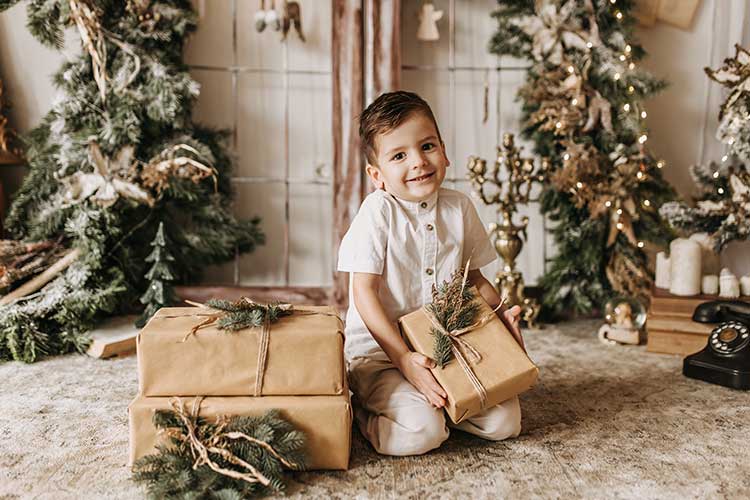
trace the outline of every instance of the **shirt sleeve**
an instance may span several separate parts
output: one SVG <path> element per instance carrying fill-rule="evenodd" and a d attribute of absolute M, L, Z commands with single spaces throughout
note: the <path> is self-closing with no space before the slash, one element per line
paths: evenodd
<path fill-rule="evenodd" d="M 346 272 L 358 272 L 374 274 L 382 274 L 384 267 L 388 230 L 388 224 L 382 200 L 370 195 L 363 203 L 342 240 L 339 250 L 337 271 Z"/>
<path fill-rule="evenodd" d="M 470 270 L 478 269 L 493 262 L 497 259 L 497 254 L 492 244 L 473 202 L 467 196 L 464 201 L 464 208 L 463 212 L 464 222 L 464 237 L 462 265 L 465 265 L 470 256 L 471 260 Z"/>

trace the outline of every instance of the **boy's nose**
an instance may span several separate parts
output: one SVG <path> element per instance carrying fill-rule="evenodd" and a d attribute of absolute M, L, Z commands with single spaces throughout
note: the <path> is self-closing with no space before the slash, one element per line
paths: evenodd
<path fill-rule="evenodd" d="M 413 168 L 419 168 L 427 165 L 427 161 L 426 156 L 422 153 L 420 153 L 416 158 L 414 163 Z"/>

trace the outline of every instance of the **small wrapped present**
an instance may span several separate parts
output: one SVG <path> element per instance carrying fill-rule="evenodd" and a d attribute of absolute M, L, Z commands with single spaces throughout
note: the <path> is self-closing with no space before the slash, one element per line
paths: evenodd
<path fill-rule="evenodd" d="M 446 411 L 453 422 L 458 423 L 523 392 L 533 386 L 537 379 L 538 370 L 497 315 L 474 288 L 463 288 L 459 275 L 433 292 L 433 303 L 400 318 L 399 323 L 403 335 L 413 349 L 435 360 L 438 366 L 431 371 L 447 394 Z"/>
<path fill-rule="evenodd" d="M 156 313 L 138 335 L 137 348 L 140 394 L 147 396 L 196 396 L 343 395 L 345 374 L 342 323 L 333 307 L 274 305 L 266 306 L 244 299 L 238 302 L 210 301 L 211 307 L 187 307 L 163 308 Z"/>
<path fill-rule="evenodd" d="M 345 394 L 334 396 L 284 396 L 238 397 L 176 398 L 139 396 L 129 405 L 130 445 L 129 465 L 144 456 L 155 452 L 157 444 L 167 444 L 169 440 L 166 434 L 158 432 L 153 420 L 154 413 L 159 410 L 173 410 L 175 403 L 184 408 L 193 408 L 197 415 L 209 421 L 215 421 L 222 417 L 247 416 L 260 416 L 271 410 L 278 410 L 280 415 L 305 436 L 305 461 L 309 470 L 344 470 L 348 468 L 351 440 L 351 427 L 352 417 L 348 389 Z"/>

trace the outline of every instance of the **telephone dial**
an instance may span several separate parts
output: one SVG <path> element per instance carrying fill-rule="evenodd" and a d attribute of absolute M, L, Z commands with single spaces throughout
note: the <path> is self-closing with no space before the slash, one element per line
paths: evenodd
<path fill-rule="evenodd" d="M 693 321 L 704 323 L 720 323 L 709 335 L 707 345 L 704 349 L 685 358 L 683 364 L 683 375 L 736 389 L 750 390 L 750 303 L 739 301 L 711 301 L 699 305 L 694 312 Z"/>

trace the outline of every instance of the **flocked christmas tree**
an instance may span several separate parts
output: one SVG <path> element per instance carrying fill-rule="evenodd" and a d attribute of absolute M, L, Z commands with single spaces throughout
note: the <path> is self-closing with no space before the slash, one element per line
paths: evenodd
<path fill-rule="evenodd" d="M 526 81 L 518 93 L 523 105 L 523 135 L 533 141 L 536 153 L 550 159 L 553 169 L 541 196 L 542 210 L 554 223 L 553 234 L 558 251 L 542 281 L 548 311 L 589 312 L 615 293 L 647 299 L 652 281 L 644 248 L 647 243 L 666 244 L 669 229 L 658 214 L 658 208 L 675 194 L 662 178 L 663 162 L 655 160 L 646 147 L 644 100 L 663 88 L 666 84 L 636 66 L 645 53 L 633 38 L 633 2 L 628 0 L 498 0 L 499 7 L 493 15 L 498 20 L 498 29 L 490 44 L 490 51 L 499 55 L 510 55 L 531 61 Z"/>
<path fill-rule="evenodd" d="M 694 207 L 678 202 L 666 203 L 659 211 L 674 227 L 687 233 L 706 232 L 712 237 L 717 253 L 733 241 L 750 239 L 750 173 L 745 162 L 750 162 L 750 75 L 750 52 L 737 45 L 735 56 L 725 60 L 723 66 L 716 70 L 705 68 L 707 75 L 727 89 L 727 97 L 720 110 L 717 137 L 728 148 L 720 163 L 712 162 L 708 165 L 695 165 L 690 169 L 693 179 L 700 192 Z"/>
<path fill-rule="evenodd" d="M 173 272 L 178 283 L 197 278 L 204 267 L 230 259 L 237 252 L 251 251 L 262 239 L 257 220 L 237 221 L 231 213 L 230 161 L 225 146 L 225 134 L 192 124 L 191 107 L 200 90 L 181 60 L 185 39 L 196 27 L 196 17 L 188 0 L 34 0 L 28 4 L 28 28 L 46 46 L 61 49 L 66 28 L 73 26 L 81 39 L 82 54 L 64 63 L 53 78 L 59 92 L 48 114 L 27 138 L 30 171 L 15 198 L 6 224 L 15 239 L 30 242 L 62 239 L 64 246 L 77 251 L 78 258 L 45 287 L 20 301 L 0 307 L 0 358 L 33 361 L 44 355 L 84 349 L 88 342 L 87 332 L 104 315 L 139 307 L 138 297 L 145 291 L 148 247 L 161 221 L 170 228 L 169 253 L 174 257 Z M 0 0 L 0 11 L 14 4 L 18 0 Z"/>
<path fill-rule="evenodd" d="M 150 318 L 161 308 L 175 303 L 176 299 L 171 282 L 175 279 L 170 262 L 174 262 L 174 257 L 169 253 L 167 239 L 165 235 L 163 223 L 160 223 L 155 237 L 151 244 L 153 250 L 144 261 L 153 263 L 146 275 L 148 281 L 146 291 L 140 298 L 141 303 L 145 305 L 145 309 L 142 315 L 138 320 L 136 324 L 139 328 L 143 327 Z"/>

